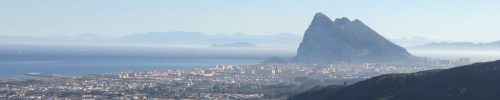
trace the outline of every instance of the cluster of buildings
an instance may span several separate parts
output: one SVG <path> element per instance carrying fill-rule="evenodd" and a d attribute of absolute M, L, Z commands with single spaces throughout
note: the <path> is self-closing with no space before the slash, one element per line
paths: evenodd
<path fill-rule="evenodd" d="M 406 73 L 437 68 L 438 66 L 395 65 L 393 64 L 366 64 L 341 64 L 319 65 L 283 64 L 238 65 L 221 65 L 204 68 L 198 68 L 179 70 L 147 71 L 145 72 L 121 72 L 98 75 L 86 75 L 74 77 L 45 77 L 31 76 L 19 79 L 2 80 L 0 83 L 0 99 L 86 99 L 90 100 L 95 99 L 133 99 L 142 100 L 169 99 L 279 99 L 285 98 L 290 95 L 304 91 L 319 85 L 345 84 L 347 82 L 353 83 L 356 81 L 361 80 L 378 75 L 390 73 Z"/>
<path fill-rule="evenodd" d="M 469 64 L 471 63 L 471 59 L 466 57 L 461 57 L 463 58 L 453 59 L 444 59 L 428 58 L 424 58 L 423 61 L 426 65 L 432 65 L 449 66 L 457 66 Z"/>

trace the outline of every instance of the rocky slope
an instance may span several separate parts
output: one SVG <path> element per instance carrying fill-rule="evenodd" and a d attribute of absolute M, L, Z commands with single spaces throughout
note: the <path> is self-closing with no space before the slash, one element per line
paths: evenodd
<path fill-rule="evenodd" d="M 325 15 L 321 13 L 317 13 L 309 27 L 306 31 L 298 49 L 296 57 L 291 60 L 297 63 L 324 64 L 344 62 L 349 63 L 414 63 L 417 58 L 409 53 L 403 48 L 386 39 L 357 19 L 352 21 L 347 18 L 338 18 L 333 21 Z"/>

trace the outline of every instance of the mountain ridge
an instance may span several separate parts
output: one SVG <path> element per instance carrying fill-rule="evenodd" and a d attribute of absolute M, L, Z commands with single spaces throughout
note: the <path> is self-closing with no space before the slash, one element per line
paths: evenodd
<path fill-rule="evenodd" d="M 301 63 L 315 63 L 324 64 L 345 62 L 350 63 L 415 63 L 417 57 L 413 56 L 405 49 L 397 45 L 386 39 L 370 28 L 358 19 L 352 21 L 345 17 L 337 18 L 333 21 L 327 16 L 322 13 L 316 13 L 311 23 L 305 32 L 302 42 L 301 42 L 297 51 L 297 55 L 292 60 L 292 62 Z"/>
<path fill-rule="evenodd" d="M 87 44 L 91 43 L 104 44 L 135 44 L 158 45 L 204 45 L 204 46 L 214 44 L 225 44 L 237 42 L 245 42 L 258 45 L 264 47 L 284 47 L 282 48 L 296 47 L 297 42 L 300 42 L 301 36 L 296 34 L 288 33 L 281 33 L 265 35 L 252 35 L 239 33 L 229 34 L 209 34 L 198 32 L 191 32 L 173 31 L 171 32 L 153 32 L 137 33 L 121 36 L 109 36 L 101 35 L 93 33 L 88 33 L 73 35 L 64 35 L 42 36 L 4 36 L 0 35 L 0 43 L 44 43 L 48 44 L 53 43 L 76 43 Z"/>
<path fill-rule="evenodd" d="M 500 77 L 496 77 L 500 75 L 500 60 L 497 61 L 478 63 L 456 67 L 448 69 L 442 69 L 422 71 L 414 73 L 410 73 L 406 74 L 402 73 L 396 74 L 389 74 L 377 76 L 351 85 L 337 88 L 326 88 L 324 89 L 311 91 L 296 95 L 289 98 L 291 100 L 307 99 L 322 100 L 328 100 L 332 99 L 337 100 L 496 100 L 500 99 L 500 95 L 496 95 L 500 92 Z"/>
<path fill-rule="evenodd" d="M 410 48 L 423 49 L 500 49 L 500 41 L 494 41 L 492 42 L 475 43 L 471 42 L 434 42 L 423 45 L 415 46 Z"/>

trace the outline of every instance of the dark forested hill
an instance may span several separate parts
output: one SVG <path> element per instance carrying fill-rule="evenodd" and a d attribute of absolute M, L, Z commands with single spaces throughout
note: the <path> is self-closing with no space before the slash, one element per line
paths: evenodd
<path fill-rule="evenodd" d="M 423 71 L 415 73 L 405 74 L 390 74 L 374 77 L 349 86 L 341 87 L 328 87 L 321 89 L 314 90 L 293 96 L 288 99 L 293 100 L 500 100 L 500 60 L 491 62 L 477 63 L 469 65 L 461 66 L 449 69 Z"/>

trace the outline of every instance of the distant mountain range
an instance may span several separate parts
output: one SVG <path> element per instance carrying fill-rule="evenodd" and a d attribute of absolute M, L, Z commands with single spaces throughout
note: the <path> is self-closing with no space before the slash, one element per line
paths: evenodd
<path fill-rule="evenodd" d="M 240 33 L 228 34 L 218 34 L 212 35 L 199 32 L 184 32 L 179 31 L 175 32 L 153 32 L 139 33 L 122 36 L 105 36 L 94 33 L 86 33 L 70 36 L 66 35 L 38 36 L 12 36 L 0 35 L 0 43 L 80 43 L 87 44 L 85 43 L 96 44 L 141 44 L 164 45 L 184 45 L 209 46 L 213 44 L 226 44 L 238 42 L 254 44 L 260 47 L 277 47 L 296 48 L 302 39 L 302 36 L 289 33 L 282 33 L 267 35 L 249 35 Z M 451 47 L 458 48 L 484 48 L 482 47 L 491 48 L 499 47 L 500 41 L 485 43 L 459 42 L 435 42 L 438 41 L 444 41 L 442 40 L 435 40 L 417 36 L 409 36 L 411 37 L 396 38 L 388 39 L 391 41 L 400 46 L 413 49 L 430 48 L 447 48 Z"/>
<path fill-rule="evenodd" d="M 221 44 L 238 43 L 236 42 L 253 44 L 265 47 L 296 47 L 296 44 L 300 42 L 301 36 L 289 33 L 283 33 L 268 35 L 248 35 L 239 33 L 229 34 L 219 34 L 211 35 L 198 32 L 149 32 L 145 33 L 138 33 L 124 36 L 116 37 L 104 36 L 92 33 L 88 33 L 72 36 L 48 36 L 44 37 L 24 36 L 0 36 L 0 43 L 93 43 L 104 44 L 108 43 L 115 44 L 147 44 L 170 45 L 201 45 L 208 46 L 214 44 Z"/>
<path fill-rule="evenodd" d="M 481 43 L 463 42 L 435 42 L 424 45 L 412 47 L 412 48 L 423 49 L 500 49 L 500 41 L 494 41 L 496 42 Z"/>
<path fill-rule="evenodd" d="M 491 62 L 479 63 L 441 70 L 430 70 L 407 74 L 390 74 L 378 76 L 347 86 L 330 86 L 320 89 L 313 90 L 290 97 L 289 100 L 500 100 L 500 76 L 500 60 Z"/>
<path fill-rule="evenodd" d="M 438 40 L 429 39 L 424 37 L 416 36 L 408 36 L 410 37 L 394 38 L 389 38 L 389 40 L 396 44 L 401 46 L 404 47 L 411 47 L 424 45 L 435 42 L 436 41 Z"/>
<path fill-rule="evenodd" d="M 291 61 L 297 63 L 320 64 L 343 63 L 417 63 L 418 58 L 412 55 L 405 49 L 393 43 L 382 36 L 357 19 L 352 21 L 345 17 L 336 19 L 332 21 L 329 17 L 321 13 L 317 13 L 306 31 L 297 51 L 297 55 Z"/>
<path fill-rule="evenodd" d="M 259 46 L 250 43 L 242 42 L 233 42 L 235 43 L 221 44 L 213 44 L 208 47 L 221 47 L 228 48 L 226 47 L 233 48 L 250 48 L 257 47 Z"/>

